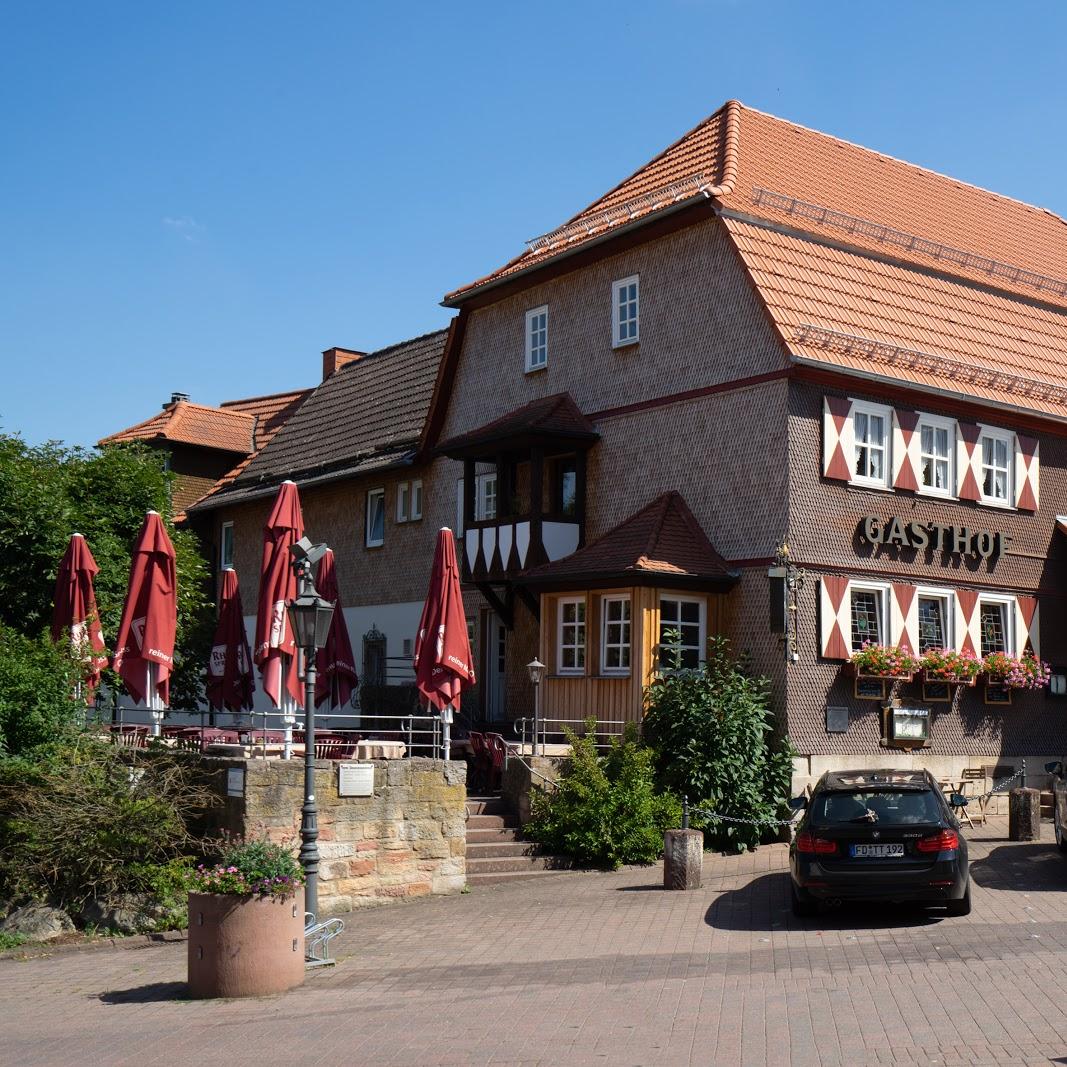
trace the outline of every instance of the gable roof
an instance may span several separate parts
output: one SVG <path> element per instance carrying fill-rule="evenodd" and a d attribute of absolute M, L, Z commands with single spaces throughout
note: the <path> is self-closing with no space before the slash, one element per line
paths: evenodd
<path fill-rule="evenodd" d="M 456 436 L 438 445 L 435 451 L 441 454 L 453 456 L 476 452 L 500 442 L 507 442 L 512 445 L 527 440 L 556 440 L 570 443 L 593 442 L 600 437 L 593 425 L 581 411 L 569 393 L 564 392 L 534 400 L 474 430 Z"/>
<path fill-rule="evenodd" d="M 167 405 L 158 414 L 133 426 L 103 438 L 97 443 L 101 446 L 143 440 L 163 440 L 242 454 L 249 454 L 254 448 L 255 416 L 248 412 L 211 407 L 180 400 Z"/>
<path fill-rule="evenodd" d="M 220 407 L 225 410 L 240 411 L 251 415 L 256 419 L 255 442 L 255 450 L 262 449 L 266 443 L 286 420 L 291 417 L 313 390 L 303 389 L 261 396 L 221 402 Z"/>
<path fill-rule="evenodd" d="M 268 442 L 243 468 L 229 474 L 188 510 L 196 512 L 265 495 L 287 477 L 304 484 L 353 476 L 409 461 L 421 436 L 448 330 L 440 330 L 379 350 L 343 366 L 318 386 Z"/>
<path fill-rule="evenodd" d="M 1067 419 L 1067 224 L 1054 213 L 765 114 L 732 100 L 611 191 L 497 271 L 445 299 L 456 303 L 682 205 L 708 199 L 710 212 L 720 215 L 788 353 L 796 360 Z"/>
<path fill-rule="evenodd" d="M 725 588 L 733 585 L 739 576 L 716 551 L 680 494 L 669 490 L 588 545 L 561 559 L 529 569 L 519 579 L 533 585 L 564 587 L 578 583 L 602 584 L 606 583 L 678 585 Z"/>

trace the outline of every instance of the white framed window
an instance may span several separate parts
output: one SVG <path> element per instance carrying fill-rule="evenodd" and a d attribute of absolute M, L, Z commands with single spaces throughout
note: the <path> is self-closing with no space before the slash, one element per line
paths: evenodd
<path fill-rule="evenodd" d="M 631 638 L 631 602 L 629 596 L 610 596 L 602 598 L 601 603 L 602 622 L 601 629 L 601 674 L 628 674 L 630 670 Z"/>
<path fill-rule="evenodd" d="M 854 460 L 852 468 L 852 482 L 888 488 L 890 468 L 891 410 L 887 407 L 857 401 L 852 404 L 852 417 L 854 441 Z"/>
<path fill-rule="evenodd" d="M 586 659 L 586 600 L 582 597 L 560 598 L 558 605 L 558 674 L 584 674 Z"/>
<path fill-rule="evenodd" d="M 1012 478 L 1014 463 L 1014 435 L 1009 432 L 983 427 L 978 440 L 978 458 L 981 472 L 980 485 L 980 499 L 984 503 L 1006 506 L 1012 505 L 1014 501 Z"/>
<path fill-rule="evenodd" d="M 982 594 L 979 598 L 977 607 L 979 627 L 979 653 L 983 658 L 991 653 L 1002 652 L 1010 656 L 1015 654 L 1014 614 L 1015 604 L 1014 597 L 992 594 Z"/>
<path fill-rule="evenodd" d="M 411 484 L 410 498 L 409 517 L 412 522 L 422 518 L 423 497 L 423 484 L 421 480 L 413 480 Z"/>
<path fill-rule="evenodd" d="M 613 282 L 612 287 L 612 323 L 613 347 L 619 347 L 639 342 L 639 276 L 635 275 Z"/>
<path fill-rule="evenodd" d="M 706 602 L 702 599 L 690 597 L 662 597 L 660 601 L 659 656 L 661 667 L 672 668 L 675 663 L 675 652 L 680 653 L 679 666 L 684 669 L 696 669 L 705 659 L 705 634 Z"/>
<path fill-rule="evenodd" d="M 918 424 L 920 465 L 918 487 L 920 493 L 950 497 L 955 495 L 956 424 L 954 420 L 930 415 L 921 415 Z"/>
<path fill-rule="evenodd" d="M 527 373 L 542 369 L 547 365 L 548 343 L 548 305 L 543 306 L 527 311 L 525 317 L 525 369 Z"/>
<path fill-rule="evenodd" d="M 888 602 L 889 586 L 880 584 L 852 582 L 849 587 L 850 605 L 850 649 L 854 652 L 862 648 L 864 644 L 884 645 L 888 643 Z"/>
<path fill-rule="evenodd" d="M 367 491 L 366 499 L 365 547 L 377 547 L 384 544 L 385 509 L 385 488 L 377 488 Z"/>
<path fill-rule="evenodd" d="M 921 587 L 916 590 L 917 610 L 917 648 L 912 651 L 920 654 L 933 649 L 955 649 L 954 632 L 954 594 L 947 590 Z"/>
<path fill-rule="evenodd" d="M 409 518 L 410 500 L 410 483 L 406 482 L 399 482 L 396 487 L 396 523 L 402 523 L 407 522 Z"/>
<path fill-rule="evenodd" d="M 232 569 L 234 559 L 234 523 L 230 521 L 222 524 L 221 528 L 219 564 L 220 570 Z"/>
<path fill-rule="evenodd" d="M 496 471 L 482 474 L 476 476 L 475 518 L 480 521 L 497 518 L 497 487 L 498 481 Z"/>

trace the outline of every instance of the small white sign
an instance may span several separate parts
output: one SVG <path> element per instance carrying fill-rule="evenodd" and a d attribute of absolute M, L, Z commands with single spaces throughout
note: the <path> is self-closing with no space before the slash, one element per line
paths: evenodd
<path fill-rule="evenodd" d="M 338 796 L 372 796 L 374 791 L 374 763 L 338 763 Z"/>
<path fill-rule="evenodd" d="M 245 790 L 245 771 L 243 767 L 234 767 L 227 770 L 227 795 L 233 797 L 243 797 Z"/>

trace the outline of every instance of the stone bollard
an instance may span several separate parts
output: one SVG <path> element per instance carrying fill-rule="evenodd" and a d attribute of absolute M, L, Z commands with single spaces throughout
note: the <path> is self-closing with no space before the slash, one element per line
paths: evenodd
<path fill-rule="evenodd" d="M 696 830 L 688 829 L 666 830 L 664 837 L 664 888 L 670 890 L 688 890 L 699 889 L 701 885 L 703 846 L 703 832 Z"/>
<path fill-rule="evenodd" d="M 1040 806 L 1040 790 L 1032 788 L 1019 788 L 1009 791 L 1009 839 L 1015 841 L 1039 841 L 1041 837 Z"/>

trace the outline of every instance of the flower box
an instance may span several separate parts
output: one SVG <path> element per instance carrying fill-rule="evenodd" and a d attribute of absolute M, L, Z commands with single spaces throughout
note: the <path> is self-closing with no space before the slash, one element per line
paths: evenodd
<path fill-rule="evenodd" d="M 887 682 L 909 682 L 913 679 L 918 660 L 913 657 L 907 647 L 885 646 L 865 642 L 860 649 L 853 653 L 848 663 L 848 667 L 857 681 L 878 679 Z"/>
<path fill-rule="evenodd" d="M 876 673 L 869 670 L 863 670 L 856 663 L 850 662 L 846 665 L 850 674 L 858 680 L 877 680 L 889 682 L 895 681 L 908 682 L 912 681 L 914 677 L 914 672 L 896 674 L 892 673 Z"/>
<path fill-rule="evenodd" d="M 977 684 L 979 675 L 974 675 L 968 678 L 963 678 L 956 676 L 944 676 L 933 673 L 929 670 L 924 668 L 920 673 L 921 681 L 925 684 L 943 684 L 951 686 L 974 688 Z"/>

